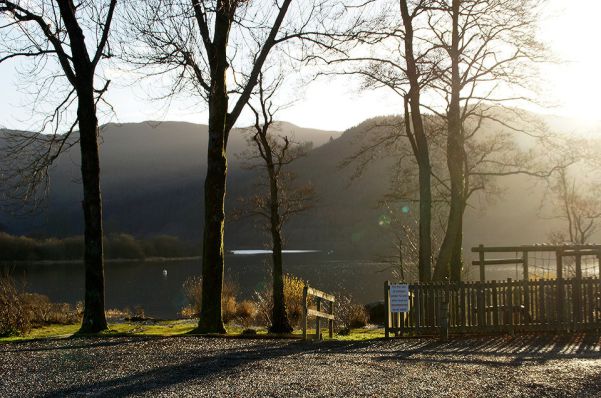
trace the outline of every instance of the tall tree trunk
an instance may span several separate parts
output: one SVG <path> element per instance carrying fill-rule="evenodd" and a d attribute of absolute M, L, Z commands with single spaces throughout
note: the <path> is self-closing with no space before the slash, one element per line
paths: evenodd
<path fill-rule="evenodd" d="M 459 226 L 458 233 L 455 240 L 455 244 L 452 252 L 450 266 L 450 281 L 461 281 L 461 274 L 463 266 L 463 250 L 462 246 L 463 240 L 463 222 L 461 222 Z M 463 218 L 463 211 L 462 213 L 462 220 Z"/>
<path fill-rule="evenodd" d="M 81 169 L 84 195 L 82 206 L 83 206 L 85 227 L 84 236 L 85 287 L 84 313 L 80 332 L 87 333 L 93 333 L 108 329 L 104 311 L 105 292 L 104 285 L 102 207 L 100 184 L 99 150 L 97 138 L 98 134 L 98 124 L 96 116 L 96 109 L 94 100 L 92 79 L 90 79 L 89 87 L 81 87 L 78 91 L 78 117 L 80 132 Z"/>
<path fill-rule="evenodd" d="M 269 177 L 270 183 L 270 200 L 271 204 L 270 208 L 271 222 L 273 270 L 273 295 L 272 324 L 269 330 L 273 333 L 291 333 L 293 329 L 290 324 L 287 316 L 285 304 L 283 275 L 282 252 L 281 223 L 279 212 L 279 206 L 277 178 L 273 169 L 273 160 L 268 166 Z M 266 151 L 271 158 L 271 152 L 266 145 Z M 268 141 L 262 136 L 265 145 Z"/>
<path fill-rule="evenodd" d="M 222 315 L 222 304 L 221 300 L 224 275 L 224 226 L 225 212 L 224 205 L 226 190 L 227 162 L 225 148 L 225 126 L 227 111 L 227 96 L 225 91 L 220 91 L 222 95 L 216 95 L 212 104 L 210 104 L 209 137 L 207 163 L 207 171 L 204 188 L 205 208 L 203 244 L 202 277 L 202 300 L 198 331 L 205 333 L 225 333 Z"/>
<path fill-rule="evenodd" d="M 429 149 L 420 107 L 420 92 L 419 73 L 415 59 L 413 45 L 413 30 L 412 17 L 409 12 L 406 0 L 400 0 L 401 15 L 405 29 L 405 57 L 410 88 L 408 95 L 408 105 L 405 101 L 405 114 L 407 134 L 411 142 L 413 151 L 418 164 L 419 174 L 420 207 L 419 214 L 419 281 L 426 282 L 431 280 L 432 247 L 431 238 L 431 208 L 432 204 L 431 187 L 431 165 L 429 157 Z M 407 123 L 410 115 L 412 130 Z M 408 114 L 407 104 L 412 114 Z"/>
<path fill-rule="evenodd" d="M 432 206 L 431 185 L 431 169 L 428 152 L 426 146 L 425 154 L 421 154 L 418 158 L 419 178 L 420 202 L 419 225 L 419 278 L 420 282 L 429 282 L 431 279 L 432 253 L 431 230 L 431 210 Z"/>
<path fill-rule="evenodd" d="M 214 57 L 211 61 L 211 83 L 209 99 L 209 113 L 207 171 L 204 188 L 205 206 L 203 242 L 202 277 L 202 302 L 198 330 L 203 333 L 225 333 L 222 314 L 222 296 L 224 273 L 224 227 L 225 211 L 224 206 L 226 191 L 227 168 L 226 149 L 228 134 L 227 120 L 228 114 L 228 99 L 226 75 L 228 67 L 227 56 L 227 47 L 230 25 L 230 20 L 227 14 L 228 10 L 224 8 L 218 12 L 214 37 Z"/>
<path fill-rule="evenodd" d="M 447 165 L 449 170 L 451 187 L 451 201 L 446 232 L 437 260 L 435 272 L 435 279 L 440 280 L 450 276 L 453 253 L 461 245 L 463 212 L 463 196 L 465 180 L 464 171 L 464 141 L 460 111 L 460 94 L 461 88 L 459 70 L 460 55 L 459 46 L 459 18 L 460 0 L 452 0 L 452 41 L 449 53 L 451 60 L 451 97 L 447 116 L 448 120 L 447 153 Z"/>

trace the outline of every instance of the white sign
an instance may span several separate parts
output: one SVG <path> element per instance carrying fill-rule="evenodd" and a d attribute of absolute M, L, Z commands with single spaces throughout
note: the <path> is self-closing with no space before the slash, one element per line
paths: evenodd
<path fill-rule="evenodd" d="M 390 284 L 390 312 L 394 313 L 403 312 L 409 312 L 409 288 L 408 284 Z"/>

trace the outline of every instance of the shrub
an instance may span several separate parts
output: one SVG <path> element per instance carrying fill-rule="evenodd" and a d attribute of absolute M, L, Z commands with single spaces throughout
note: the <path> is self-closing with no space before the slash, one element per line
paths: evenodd
<path fill-rule="evenodd" d="M 122 310 L 118 309 L 109 309 L 105 310 L 105 315 L 107 319 L 124 319 L 131 318 L 132 314 L 129 308 L 126 308 Z"/>
<path fill-rule="evenodd" d="M 305 283 L 302 279 L 286 273 L 283 278 L 284 284 L 284 293 L 286 309 L 290 324 L 294 327 L 298 327 L 301 321 L 303 312 L 303 290 Z M 270 325 L 273 305 L 273 294 L 272 285 L 268 284 L 262 291 L 255 292 L 258 317 L 258 321 L 264 325 Z"/>
<path fill-rule="evenodd" d="M 31 322 L 28 312 L 25 307 L 22 299 L 12 279 L 7 276 L 0 276 L 0 336 L 4 337 L 7 336 L 21 335 L 27 333 L 31 328 Z"/>
<path fill-rule="evenodd" d="M 79 322 L 81 318 L 76 308 L 73 308 L 70 304 L 64 303 L 52 303 L 47 296 L 35 293 L 22 293 L 21 298 L 23 303 L 24 309 L 28 314 L 32 326 L 35 327 L 51 324 L 61 324 L 65 325 Z"/>
<path fill-rule="evenodd" d="M 199 317 L 200 315 L 202 300 L 202 278 L 198 276 L 193 276 L 186 279 L 182 286 L 185 295 L 189 304 L 180 310 L 180 315 L 190 318 Z M 237 290 L 237 286 L 233 282 L 226 280 L 224 283 L 222 293 L 222 305 L 223 319 L 225 323 L 228 323 L 235 319 L 237 308 L 236 296 Z"/>
<path fill-rule="evenodd" d="M 336 320 L 335 321 L 336 330 L 342 330 L 363 327 L 367 325 L 369 321 L 369 315 L 364 306 L 356 303 L 350 293 L 340 293 L 336 295 L 335 307 L 334 311 Z"/>
<path fill-rule="evenodd" d="M 245 300 L 237 304 L 236 311 L 236 319 L 239 324 L 245 327 L 252 325 L 257 315 L 258 310 L 256 305 L 253 301 Z"/>

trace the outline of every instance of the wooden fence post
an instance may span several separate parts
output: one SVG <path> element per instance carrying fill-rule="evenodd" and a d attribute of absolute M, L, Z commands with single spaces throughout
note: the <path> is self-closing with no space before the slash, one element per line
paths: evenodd
<path fill-rule="evenodd" d="M 556 321 L 558 326 L 560 330 L 563 330 L 564 316 L 563 301 L 564 303 L 564 282 L 563 278 L 558 278 L 557 281 L 557 293 L 556 291 L 557 300 L 556 304 L 557 308 L 557 312 Z"/>
<path fill-rule="evenodd" d="M 316 333 L 316 338 L 317 340 L 321 340 L 321 318 L 318 316 L 316 316 L 316 329 L 315 327 Z M 316 297 L 316 310 L 321 313 L 321 297 Z"/>
<path fill-rule="evenodd" d="M 308 294 L 308 288 L 309 288 L 308 284 L 305 284 L 303 291 L 303 317 L 302 321 L 303 329 L 303 339 L 306 340 L 307 338 L 307 328 L 308 324 L 307 320 L 308 316 L 308 302 L 307 298 Z"/>
<path fill-rule="evenodd" d="M 512 282 L 512 278 L 507 278 L 507 291 L 506 304 L 505 309 L 508 316 L 508 322 L 507 327 L 508 333 L 512 336 L 514 336 L 513 313 L 513 295 Z"/>
<path fill-rule="evenodd" d="M 331 339 L 333 338 L 334 324 L 334 318 L 333 320 L 334 312 L 334 307 L 335 303 L 334 302 L 330 302 L 330 310 L 329 312 L 331 316 L 332 314 L 332 319 L 329 319 L 329 338 Z"/>
<path fill-rule="evenodd" d="M 493 318 L 493 323 L 495 330 L 496 331 L 499 327 L 499 311 L 498 304 L 497 289 L 496 280 L 492 280 L 492 296 Z"/>
<path fill-rule="evenodd" d="M 523 263 L 523 282 L 524 288 L 523 286 L 524 301 L 523 301 L 525 309 L 528 314 L 530 313 L 530 306 L 529 283 L 529 272 L 528 255 L 528 251 L 523 251 L 522 255 Z M 525 323 L 528 324 L 529 322 L 528 317 L 525 317 Z"/>
<path fill-rule="evenodd" d="M 575 330 L 579 327 L 582 320 L 582 277 L 581 258 L 581 254 L 576 254 L 575 259 L 576 273 L 575 278 L 573 282 L 572 292 L 573 296 L 573 330 Z"/>
<path fill-rule="evenodd" d="M 476 294 L 477 294 L 476 298 L 477 312 L 478 325 L 479 329 L 483 331 L 485 327 L 485 323 L 484 319 L 485 315 L 485 304 L 484 295 L 483 282 L 479 282 L 477 285 Z"/>
<path fill-rule="evenodd" d="M 417 283 L 414 286 L 414 293 L 415 313 L 414 317 L 415 321 L 415 329 L 417 334 L 419 334 L 420 330 L 421 320 L 422 315 L 421 310 L 422 312 L 422 308 L 421 304 L 422 304 L 421 284 Z"/>
<path fill-rule="evenodd" d="M 556 278 L 558 279 L 563 278 L 563 254 L 561 250 L 557 250 L 559 251 L 556 251 Z"/>
<path fill-rule="evenodd" d="M 480 273 L 480 282 L 484 282 L 485 280 L 485 267 L 484 263 L 485 259 L 484 246 L 485 245 L 481 244 L 479 246 L 479 253 Z"/>
<path fill-rule="evenodd" d="M 390 290 L 389 288 L 390 282 L 387 280 L 384 285 L 384 307 L 385 315 L 384 313 L 385 333 L 385 338 L 389 338 L 390 319 L 390 296 L 389 298 Z"/>

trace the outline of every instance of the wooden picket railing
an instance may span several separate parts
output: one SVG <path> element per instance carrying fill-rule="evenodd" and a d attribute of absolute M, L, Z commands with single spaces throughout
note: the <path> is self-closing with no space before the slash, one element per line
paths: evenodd
<path fill-rule="evenodd" d="M 335 297 L 331 295 L 311 287 L 309 285 L 305 285 L 303 292 L 303 319 L 302 323 L 303 327 L 303 339 L 306 341 L 307 337 L 308 317 L 315 317 L 316 321 L 315 334 L 315 339 L 321 339 L 321 319 L 328 319 L 328 325 L 329 337 L 333 338 L 334 322 L 334 309 Z M 328 302 L 328 312 L 322 312 L 322 301 Z M 314 300 L 316 309 L 309 308 L 310 297 L 313 297 L 313 302 Z"/>
<path fill-rule="evenodd" d="M 444 326 L 452 333 L 476 333 L 534 331 L 573 331 L 593 329 L 601 329 L 601 280 L 596 278 L 585 278 L 515 281 L 510 278 L 504 281 L 417 283 L 409 285 L 410 309 L 408 313 L 387 314 L 387 329 L 397 334 L 438 334 Z"/>

